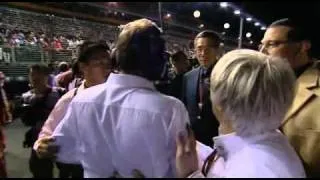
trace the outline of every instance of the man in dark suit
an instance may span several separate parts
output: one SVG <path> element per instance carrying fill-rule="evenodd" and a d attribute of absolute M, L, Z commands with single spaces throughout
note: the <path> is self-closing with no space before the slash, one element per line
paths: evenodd
<path fill-rule="evenodd" d="M 210 79 L 210 75 L 213 67 L 217 61 L 220 54 L 220 44 L 222 40 L 216 32 L 207 30 L 201 32 L 196 36 L 194 41 L 194 45 L 196 56 L 200 66 L 185 74 L 183 79 L 182 100 L 186 106 L 190 116 L 191 126 L 197 140 L 206 145 L 211 146 L 213 145 L 213 137 L 218 135 L 218 128 L 219 124 L 212 112 L 212 108 L 210 100 L 210 93 L 209 89 Z"/>

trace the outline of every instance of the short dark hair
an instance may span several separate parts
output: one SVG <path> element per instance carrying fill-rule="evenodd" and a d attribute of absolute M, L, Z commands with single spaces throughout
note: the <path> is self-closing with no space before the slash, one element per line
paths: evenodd
<path fill-rule="evenodd" d="M 219 47 L 221 42 L 223 41 L 219 34 L 217 32 L 210 30 L 205 30 L 201 32 L 196 35 L 194 42 L 195 43 L 198 38 L 206 38 L 210 39 L 212 44 L 211 45 L 212 47 L 217 48 Z"/>
<path fill-rule="evenodd" d="M 72 64 L 71 70 L 72 68 L 72 72 L 73 78 L 78 77 L 80 77 L 82 75 L 81 72 L 79 68 L 79 63 L 80 62 L 76 61 Z"/>
<path fill-rule="evenodd" d="M 95 43 L 91 41 L 85 41 L 80 45 L 79 46 L 79 56 L 81 53 L 82 52 L 86 49 L 91 45 Z"/>
<path fill-rule="evenodd" d="M 95 59 L 106 59 L 108 62 L 110 59 L 109 48 L 106 44 L 96 43 L 91 43 L 86 46 L 88 47 L 83 47 L 80 51 L 79 57 L 78 60 L 79 63 L 85 63 L 85 64 L 89 63 L 90 60 Z"/>
<path fill-rule="evenodd" d="M 65 72 L 69 70 L 69 64 L 65 62 L 64 63 L 60 63 L 58 67 L 60 73 L 61 72 Z"/>
<path fill-rule="evenodd" d="M 175 62 L 181 61 L 181 58 L 185 58 L 187 60 L 188 59 L 186 54 L 182 51 L 178 51 L 172 55 L 171 58 L 172 62 L 177 63 Z"/>
<path fill-rule="evenodd" d="M 297 42 L 305 40 L 310 40 L 310 37 L 308 31 L 306 27 L 307 25 L 303 22 L 300 20 L 285 18 L 277 20 L 270 24 L 268 28 L 276 27 L 279 26 L 283 26 L 291 28 L 288 33 L 287 35 L 287 39 L 290 41 Z"/>
<path fill-rule="evenodd" d="M 35 71 L 46 76 L 50 75 L 49 74 L 49 70 L 48 66 L 41 64 L 33 64 L 35 65 L 31 65 L 29 68 L 29 72 L 34 71 Z"/>

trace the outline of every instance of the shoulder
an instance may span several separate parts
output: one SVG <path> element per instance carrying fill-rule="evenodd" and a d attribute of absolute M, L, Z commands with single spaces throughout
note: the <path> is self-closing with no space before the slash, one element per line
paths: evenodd
<path fill-rule="evenodd" d="M 59 87 L 52 87 L 51 95 L 52 94 L 53 94 L 60 97 L 62 96 L 67 92 L 65 88 Z"/>
<path fill-rule="evenodd" d="M 92 87 L 84 89 L 78 92 L 76 96 L 75 96 L 73 101 L 76 102 L 80 103 L 81 101 L 82 103 L 89 102 L 94 102 L 98 103 L 104 100 L 104 98 L 101 98 L 101 95 L 104 95 L 106 90 L 106 84 L 104 83 L 102 84 L 96 85 Z"/>
<path fill-rule="evenodd" d="M 198 70 L 199 72 L 200 67 L 196 67 L 198 68 L 193 69 L 185 74 L 184 77 L 187 78 L 195 75 L 196 73 L 197 75 Z"/>
<path fill-rule="evenodd" d="M 60 103 L 67 103 L 71 101 L 73 99 L 75 91 L 77 90 L 75 89 L 73 89 L 69 91 L 64 94 L 59 100 L 57 104 Z"/>
<path fill-rule="evenodd" d="M 184 108 L 184 104 L 178 99 L 175 97 L 167 95 L 157 92 L 156 93 L 152 93 L 152 95 L 153 99 L 157 102 L 160 102 L 163 106 L 168 107 L 175 108 L 175 109 L 179 108 L 177 109 L 182 109 Z"/>
<path fill-rule="evenodd" d="M 298 158 L 292 158 L 292 155 L 286 153 L 291 153 L 291 151 L 286 150 L 286 146 L 281 146 L 283 147 L 280 154 L 278 148 L 270 148 L 266 146 L 253 145 L 245 148 L 235 155 L 231 163 L 233 168 L 229 168 L 230 177 L 246 177 L 259 178 L 257 177 L 264 178 L 278 178 L 299 177 L 303 177 L 304 175 L 302 166 Z M 236 168 L 238 167 L 236 163 L 241 161 L 246 163 L 242 168 Z M 277 164 L 277 166 L 274 165 Z"/>

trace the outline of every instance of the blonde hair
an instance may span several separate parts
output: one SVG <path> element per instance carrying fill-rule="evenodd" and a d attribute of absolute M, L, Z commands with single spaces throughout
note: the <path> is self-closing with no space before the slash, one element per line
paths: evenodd
<path fill-rule="evenodd" d="M 271 57 L 257 51 L 244 49 L 234 50 L 226 54 L 218 61 L 213 70 L 211 76 L 211 97 L 212 105 L 221 107 L 226 117 L 230 120 L 233 127 L 237 134 L 243 136 L 249 136 L 267 131 L 274 130 L 278 128 L 288 109 L 292 102 L 294 95 L 295 76 L 288 62 L 284 59 L 276 57 Z"/>
<path fill-rule="evenodd" d="M 152 21 L 144 18 L 142 19 L 136 20 L 120 26 L 121 33 L 120 33 L 115 47 L 119 50 L 123 50 L 126 49 L 127 46 L 131 39 L 133 35 L 137 33 L 145 30 L 153 26 L 159 29 L 160 32 L 162 32 L 161 29 Z"/>

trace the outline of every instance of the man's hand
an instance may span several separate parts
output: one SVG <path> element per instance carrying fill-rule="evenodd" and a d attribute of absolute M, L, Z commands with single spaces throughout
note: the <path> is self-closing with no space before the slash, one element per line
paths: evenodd
<path fill-rule="evenodd" d="M 39 145 L 36 151 L 39 158 L 55 158 L 56 153 L 58 152 L 59 148 L 58 146 L 54 144 L 54 139 L 51 137 L 44 137 L 39 140 Z"/>
<path fill-rule="evenodd" d="M 192 173 L 198 170 L 198 158 L 196 148 L 196 141 L 193 133 L 189 126 L 187 127 L 188 131 L 188 135 L 187 137 L 183 135 L 180 134 L 177 139 L 176 164 L 176 168 L 177 174 L 179 178 L 185 178 L 191 174 Z"/>

